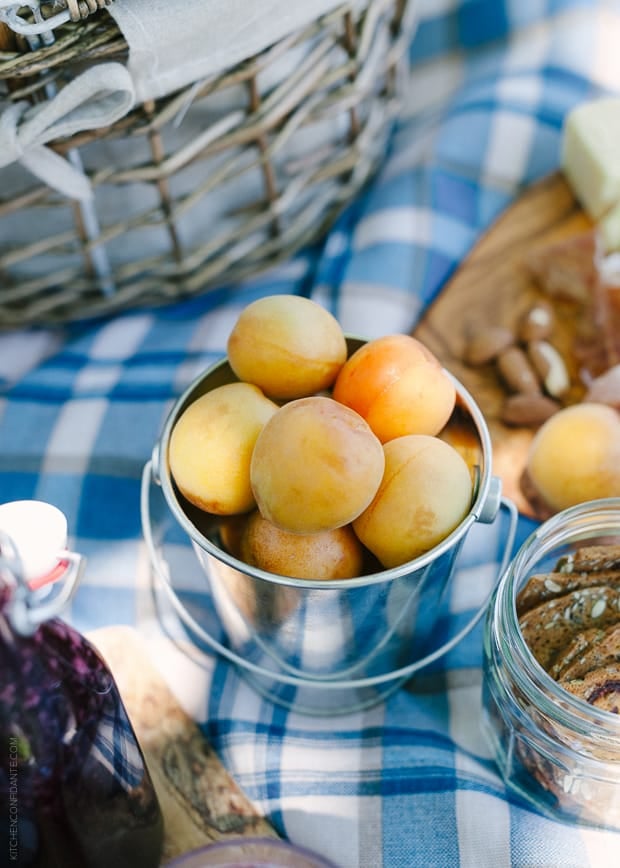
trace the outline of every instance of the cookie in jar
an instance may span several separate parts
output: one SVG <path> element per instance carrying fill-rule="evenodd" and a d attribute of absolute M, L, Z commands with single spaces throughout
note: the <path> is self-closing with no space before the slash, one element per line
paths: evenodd
<path fill-rule="evenodd" d="M 484 639 L 483 724 L 497 764 L 508 787 L 517 792 L 545 816 L 596 827 L 620 830 L 620 498 L 606 498 L 579 504 L 557 514 L 539 526 L 522 545 L 496 589 L 487 614 Z"/>

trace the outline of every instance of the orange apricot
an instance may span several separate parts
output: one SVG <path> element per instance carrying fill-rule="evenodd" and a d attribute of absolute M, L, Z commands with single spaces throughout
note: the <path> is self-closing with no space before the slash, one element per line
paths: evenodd
<path fill-rule="evenodd" d="M 416 338 L 403 334 L 393 334 L 374 339 L 363 345 L 351 355 L 340 370 L 333 388 L 334 399 L 352 408 L 364 418 L 380 441 L 385 443 L 397 437 L 412 434 L 436 435 L 441 431 L 452 413 L 456 398 L 455 385 L 431 351 Z"/>
<path fill-rule="evenodd" d="M 240 549 L 240 558 L 248 564 L 276 574 L 297 578 L 317 580 L 346 579 L 361 575 L 364 563 L 364 550 L 351 526 L 347 525 L 312 534 L 293 533 L 280 529 L 256 511 L 249 518 L 241 538 Z"/>

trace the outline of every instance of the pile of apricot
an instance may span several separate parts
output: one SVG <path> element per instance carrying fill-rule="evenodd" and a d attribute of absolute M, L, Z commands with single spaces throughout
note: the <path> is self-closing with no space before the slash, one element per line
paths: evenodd
<path fill-rule="evenodd" d="M 312 579 L 353 578 L 374 567 L 391 568 L 405 563 L 432 549 L 458 526 L 470 510 L 473 491 L 472 470 L 456 448 L 440 436 L 457 401 L 454 383 L 431 352 L 419 340 L 404 334 L 387 335 L 364 343 L 348 357 L 346 338 L 337 320 L 323 306 L 298 295 L 272 295 L 253 302 L 241 312 L 228 338 L 228 363 L 239 381 L 214 388 L 188 406 L 175 422 L 169 441 L 169 468 L 179 491 L 195 506 L 222 519 L 222 538 L 230 553 L 251 566 L 289 577 Z"/>

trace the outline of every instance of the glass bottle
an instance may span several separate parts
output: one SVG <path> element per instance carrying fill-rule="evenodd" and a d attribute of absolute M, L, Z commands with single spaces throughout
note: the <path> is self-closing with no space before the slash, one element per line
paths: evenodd
<path fill-rule="evenodd" d="M 36 868 L 136 868 L 154 868 L 160 864 L 163 836 L 163 821 L 158 799 L 143 755 L 112 674 L 98 652 L 84 636 L 57 617 L 79 579 L 83 564 L 81 557 L 68 552 L 64 574 L 51 591 L 34 591 L 20 575 L 20 556 L 8 535 L 0 533 L 0 850 L 7 863 Z"/>

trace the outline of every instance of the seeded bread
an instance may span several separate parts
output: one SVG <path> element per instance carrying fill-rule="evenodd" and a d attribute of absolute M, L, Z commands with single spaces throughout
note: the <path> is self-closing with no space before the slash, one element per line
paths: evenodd
<path fill-rule="evenodd" d="M 593 627 L 604 628 L 620 622 L 620 588 L 596 585 L 597 586 L 581 588 L 547 601 L 532 609 L 520 619 L 520 625 L 523 636 L 532 653 L 543 668 L 548 672 L 554 664 L 561 663 L 565 649 L 572 643 L 576 635 Z"/>

